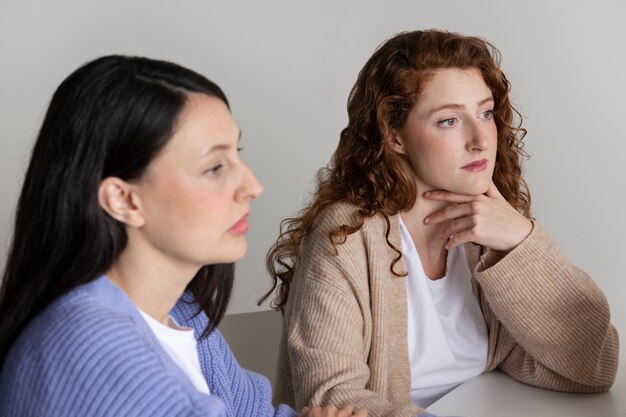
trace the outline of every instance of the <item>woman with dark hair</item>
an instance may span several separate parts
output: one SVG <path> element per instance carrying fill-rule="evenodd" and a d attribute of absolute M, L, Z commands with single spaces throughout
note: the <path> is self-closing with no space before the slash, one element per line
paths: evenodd
<path fill-rule="evenodd" d="M 222 336 L 215 330 L 226 310 L 233 282 L 233 262 L 245 255 L 250 201 L 261 194 L 262 186 L 238 155 L 239 130 L 230 114 L 228 101 L 219 87 L 199 74 L 172 63 L 135 57 L 109 56 L 92 61 L 72 73 L 55 92 L 36 142 L 18 205 L 13 240 L 3 280 L 0 297 L 0 416 L 293 416 L 297 413 L 287 406 L 272 407 L 269 381 L 238 366 Z M 355 409 L 349 405 L 339 410 L 333 407 L 304 409 L 301 415 L 350 415 Z"/>
<path fill-rule="evenodd" d="M 500 67 L 499 51 L 482 39 L 435 30 L 400 33 L 381 45 L 362 69 L 348 99 L 348 121 L 329 166 L 320 171 L 317 191 L 308 205 L 297 216 L 283 221 L 279 238 L 266 257 L 273 284 L 265 299 L 278 287 L 273 306 L 285 315 L 275 398 L 292 405 L 350 402 L 367 408 L 373 416 L 414 416 L 453 388 L 472 377 L 497 368 L 524 383 L 559 391 L 589 393 L 608 391 L 614 381 L 618 357 L 618 336 L 611 323 L 606 297 L 587 274 L 570 263 L 546 231 L 531 217 L 530 195 L 521 173 L 524 130 L 509 98 L 510 85 Z"/>

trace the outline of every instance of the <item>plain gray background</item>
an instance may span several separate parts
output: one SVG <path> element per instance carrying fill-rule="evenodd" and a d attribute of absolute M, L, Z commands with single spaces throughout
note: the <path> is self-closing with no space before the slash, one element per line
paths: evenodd
<path fill-rule="evenodd" d="M 256 307 L 255 300 L 269 284 L 263 261 L 267 250 L 277 236 L 279 221 L 300 209 L 312 188 L 316 170 L 327 163 L 346 121 L 346 98 L 362 65 L 382 41 L 401 30 L 440 28 L 487 38 L 503 53 L 503 66 L 513 86 L 513 100 L 525 118 L 527 151 L 532 155 L 525 172 L 532 191 L 534 214 L 559 242 L 570 259 L 593 276 L 609 298 L 615 323 L 623 335 L 626 328 L 626 290 L 624 260 L 626 232 L 626 210 L 624 162 L 626 155 L 626 4 L 620 0 L 577 1 L 570 4 L 559 1 L 367 1 L 349 0 L 281 1 L 254 1 L 58 0 L 52 1 L 0 0 L 0 268 L 4 265 L 11 232 L 14 209 L 31 148 L 52 93 L 62 79 L 84 62 L 105 54 L 122 53 L 171 60 L 197 70 L 222 86 L 231 101 L 233 113 L 243 132 L 244 157 L 264 184 L 266 192 L 252 207 L 249 254 L 238 266 L 235 291 L 229 313 L 265 310 L 268 306 Z"/>

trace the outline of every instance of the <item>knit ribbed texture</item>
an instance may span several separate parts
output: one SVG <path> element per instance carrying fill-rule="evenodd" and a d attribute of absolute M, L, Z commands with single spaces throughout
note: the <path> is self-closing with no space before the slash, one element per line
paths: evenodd
<path fill-rule="evenodd" d="M 272 404 L 272 390 L 268 379 L 261 375 L 247 370 L 240 367 L 222 335 L 216 330 L 205 340 L 201 341 L 198 345 L 201 369 L 206 379 L 212 394 L 221 398 L 225 403 L 226 415 L 241 417 L 271 416 L 280 417 L 292 417 L 297 414 L 288 406 L 280 404 L 275 410 Z M 197 314 L 198 308 L 190 294 L 185 294 L 172 311 L 172 315 L 180 325 L 194 328 L 197 339 L 201 334 L 208 323 L 205 313 Z"/>
<path fill-rule="evenodd" d="M 240 369 L 221 335 L 216 331 L 199 345 L 201 367 L 213 395 L 207 396 L 197 391 L 186 376 L 169 358 L 128 298 L 104 276 L 93 282 L 73 290 L 53 303 L 30 323 L 15 343 L 5 361 L 0 378 L 0 417 L 75 417 L 123 416 L 127 417 L 216 416 L 295 416 L 295 412 L 285 405 L 274 411 L 270 401 L 271 391 L 267 378 Z M 192 326 L 198 335 L 207 317 L 203 313 L 191 320 L 185 318 L 185 313 L 197 307 L 180 301 L 173 312 L 180 324 Z"/>
<path fill-rule="evenodd" d="M 294 276 L 284 317 L 275 394 L 275 400 L 300 407 L 306 404 L 349 403 L 370 409 L 370 416 L 412 416 L 425 412 L 410 402 L 410 367 L 407 343 L 407 303 L 405 279 L 391 274 L 390 265 L 397 254 L 388 247 L 385 238 L 385 220 L 380 216 L 369 218 L 358 232 L 349 236 L 344 244 L 337 245 L 337 256 L 327 234 L 342 224 L 355 224 L 356 208 L 342 203 L 333 205 L 320 215 L 313 229 L 301 245 L 301 264 Z M 489 331 L 489 350 L 487 370 L 499 368 L 517 380 L 537 386 L 562 391 L 587 393 L 607 391 L 612 385 L 617 368 L 618 352 L 617 332 L 609 321 L 609 310 L 605 297 L 587 274 L 569 263 L 556 244 L 536 222 L 533 231 L 519 246 L 505 256 L 472 244 L 465 246 L 475 292 L 480 302 Z M 390 243 L 401 250 L 398 215 L 391 217 Z M 397 273 L 405 270 L 402 259 L 394 268 Z"/>

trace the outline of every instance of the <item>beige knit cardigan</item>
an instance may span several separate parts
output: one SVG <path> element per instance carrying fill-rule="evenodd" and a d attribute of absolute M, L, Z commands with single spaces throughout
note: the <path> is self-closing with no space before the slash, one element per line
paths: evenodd
<path fill-rule="evenodd" d="M 284 317 L 274 400 L 300 409 L 304 406 L 333 403 L 338 406 L 348 402 L 368 409 L 370 416 L 414 416 L 424 411 L 410 402 L 410 368 L 407 339 L 407 299 L 405 278 L 392 275 L 390 265 L 397 254 L 390 249 L 385 240 L 386 223 L 382 215 L 367 219 L 363 227 L 334 250 L 327 234 L 342 224 L 353 225 L 356 208 L 341 202 L 324 211 L 301 246 L 301 263 L 294 276 Z M 607 391 L 614 381 L 618 360 L 618 335 L 610 320 L 609 308 L 605 296 L 585 272 L 569 263 L 554 241 L 538 223 L 534 223 L 533 231 L 520 245 L 506 255 L 471 244 L 465 245 L 474 291 L 479 300 L 489 332 L 486 372 L 498 368 L 517 380 L 536 386 L 567 392 L 592 393 Z M 391 217 L 389 240 L 395 247 L 402 249 L 397 215 Z M 401 260 L 393 270 L 403 272 L 405 263 Z"/>

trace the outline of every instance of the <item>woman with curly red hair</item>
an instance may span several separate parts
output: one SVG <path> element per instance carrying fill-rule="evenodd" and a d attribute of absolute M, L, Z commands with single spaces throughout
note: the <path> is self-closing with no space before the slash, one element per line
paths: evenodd
<path fill-rule="evenodd" d="M 273 307 L 285 314 L 275 399 L 295 405 L 350 402 L 368 409 L 371 415 L 415 416 L 454 387 L 472 377 L 497 368 L 525 383 L 560 391 L 590 393 L 609 390 L 617 370 L 618 336 L 611 323 L 607 300 L 588 274 L 570 264 L 551 237 L 531 216 L 529 191 L 522 177 L 523 138 L 526 133 L 509 97 L 510 85 L 500 66 L 500 53 L 483 39 L 435 30 L 400 33 L 380 46 L 361 71 L 348 99 L 348 121 L 329 166 L 320 171 L 317 191 L 306 209 L 282 223 L 279 238 L 268 254 L 267 263 L 274 285 L 263 301 L 277 288 Z"/>

